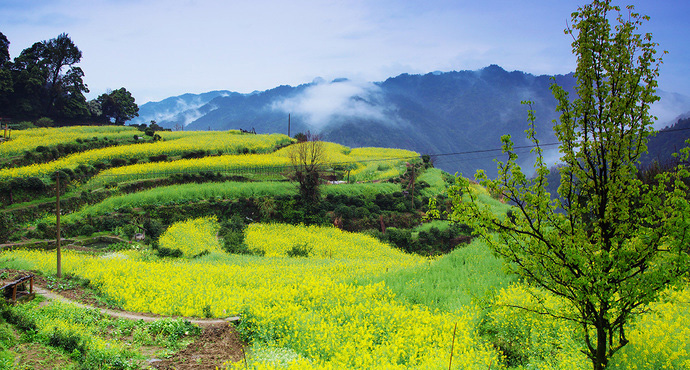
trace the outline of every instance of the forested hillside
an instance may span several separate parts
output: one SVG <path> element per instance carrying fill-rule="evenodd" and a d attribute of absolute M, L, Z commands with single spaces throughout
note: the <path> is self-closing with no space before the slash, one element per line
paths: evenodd
<path fill-rule="evenodd" d="M 498 147 L 500 133 L 509 133 L 521 139 L 526 123 L 526 108 L 520 102 L 527 99 L 534 101 L 539 117 L 540 137 L 549 138 L 551 134 L 551 120 L 555 118 L 555 102 L 549 91 L 552 76 L 536 76 L 518 71 L 508 72 L 498 66 L 493 65 L 478 71 L 465 71 L 416 75 L 404 74 L 382 82 L 363 84 L 344 79 L 329 82 L 318 81 L 294 87 L 282 86 L 270 90 L 248 94 L 224 93 L 199 106 L 189 103 L 194 99 L 205 101 L 203 96 L 183 96 L 169 99 L 159 103 L 147 103 L 142 106 L 142 115 L 135 123 L 148 123 L 148 119 L 156 119 L 160 125 L 170 128 L 180 127 L 186 124 L 185 129 L 212 130 L 243 129 L 264 133 L 288 133 L 288 113 L 292 133 L 309 130 L 321 133 L 324 139 L 352 147 L 369 146 L 399 147 L 427 154 L 449 153 Z M 473 173 L 478 168 L 491 168 L 493 155 L 480 155 L 437 159 L 437 166 L 449 172 Z M 574 82 L 571 76 L 556 76 L 556 82 L 571 89 Z M 173 105 L 190 107 L 175 114 L 169 114 Z"/>
<path fill-rule="evenodd" d="M 500 135 L 511 134 L 517 145 L 528 144 L 523 133 L 527 126 L 527 107 L 520 103 L 524 100 L 533 101 L 539 138 L 546 142 L 553 142 L 552 120 L 556 118 L 556 103 L 549 89 L 554 81 L 572 93 L 575 81 L 572 75 L 538 76 L 518 71 L 509 72 L 498 66 L 493 65 L 477 71 L 438 72 L 421 75 L 403 74 L 377 83 L 364 83 L 343 79 L 331 81 L 318 80 L 298 86 L 280 86 L 273 89 L 245 94 L 218 91 L 197 95 L 188 94 L 158 102 L 143 104 L 140 116 L 134 123 L 148 123 L 152 120 L 165 127 L 173 129 L 220 130 L 235 129 L 254 130 L 259 133 L 280 133 L 293 135 L 297 132 L 310 130 L 321 134 L 324 139 L 352 147 L 370 146 L 399 147 L 425 154 L 464 153 L 434 157 L 436 166 L 450 173 L 460 172 L 470 176 L 479 168 L 495 174 L 493 159 L 501 155 L 497 152 L 485 152 L 500 147 Z M 660 92 L 662 100 L 655 105 L 655 114 L 665 120 L 690 111 L 690 100 L 682 95 Z M 524 164 L 530 164 L 529 149 L 521 150 Z M 555 163 L 557 153 L 552 150 L 546 158 Z"/>
<path fill-rule="evenodd" d="M 673 153 L 677 153 L 680 149 L 686 146 L 685 142 L 690 136 L 690 118 L 681 118 L 676 123 L 661 130 L 653 137 L 648 141 L 648 154 L 643 157 L 642 162 L 642 166 L 648 166 L 655 161 L 661 164 L 673 160 Z"/>

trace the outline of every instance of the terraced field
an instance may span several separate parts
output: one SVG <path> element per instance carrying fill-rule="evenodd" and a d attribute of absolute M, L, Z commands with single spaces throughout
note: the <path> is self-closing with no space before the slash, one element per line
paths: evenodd
<path fill-rule="evenodd" d="M 501 260 L 493 256 L 481 240 L 452 245 L 440 253 L 423 253 L 404 243 L 445 243 L 457 239 L 459 227 L 441 219 L 428 223 L 422 219 L 429 198 L 436 198 L 441 210 L 449 176 L 423 162 L 417 153 L 387 148 L 350 148 L 326 142 L 319 205 L 305 205 L 291 176 L 290 150 L 297 144 L 284 135 L 248 135 L 237 132 L 162 132 L 160 141 L 126 143 L 140 133 L 133 128 L 40 129 L 17 133 L 12 141 L 0 144 L 0 154 L 18 156 L 41 145 L 56 146 L 103 135 L 123 139 L 108 147 L 79 152 L 49 162 L 0 170 L 0 185 L 13 194 L 2 198 L 3 241 L 41 244 L 56 237 L 55 171 L 71 178 L 63 183 L 62 236 L 70 238 L 70 250 L 62 251 L 63 272 L 81 280 L 103 301 L 130 312 L 217 318 L 240 315 L 239 333 L 247 343 L 247 361 L 216 363 L 219 368 L 289 369 L 583 369 L 591 366 L 581 350 L 584 343 L 570 324 L 512 307 L 564 304 L 555 298 L 535 303 L 528 287 L 503 271 Z M 690 369 L 689 336 L 690 290 L 683 288 L 668 292 L 628 330 L 630 343 L 613 357 L 610 369 Z M 58 305 L 50 309 L 30 308 L 40 328 L 36 338 L 50 344 L 50 333 L 73 333 L 83 344 L 78 355 L 62 354 L 84 366 L 139 368 L 126 345 L 103 338 L 105 327 L 97 329 L 100 316 Z M 56 272 L 56 250 L 48 248 L 5 248 L 0 253 L 0 267 L 34 271 L 52 279 Z M 499 215 L 510 208 L 476 185 L 472 190 Z M 2 345 L 0 359 L 8 364 L 20 356 L 12 344 Z M 178 322 L 170 325 L 169 336 L 190 328 Z"/>

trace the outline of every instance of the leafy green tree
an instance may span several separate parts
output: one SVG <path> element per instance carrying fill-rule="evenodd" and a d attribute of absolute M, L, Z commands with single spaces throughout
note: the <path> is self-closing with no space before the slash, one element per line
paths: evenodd
<path fill-rule="evenodd" d="M 38 117 L 45 114 L 41 111 L 42 102 L 47 94 L 45 89 L 48 73 L 46 66 L 41 61 L 41 57 L 43 46 L 41 43 L 35 43 L 30 48 L 24 49 L 12 64 L 11 69 L 13 88 L 13 92 L 11 96 L 11 103 L 8 108 L 12 108 L 11 114 L 22 117 Z"/>
<path fill-rule="evenodd" d="M 7 114 L 7 108 L 9 108 L 10 97 L 13 91 L 10 65 L 11 66 L 10 60 L 9 47 L 10 43 L 6 36 L 0 32 L 0 116 L 3 116 Z"/>
<path fill-rule="evenodd" d="M 10 61 L 9 47 L 10 43 L 6 36 L 1 32 L 0 33 L 0 66 L 3 66 Z"/>
<path fill-rule="evenodd" d="M 11 105 L 15 110 L 10 113 L 25 117 L 36 117 L 40 116 L 73 118 L 87 116 L 88 112 L 85 98 L 83 94 L 89 91 L 83 80 L 84 73 L 81 68 L 74 66 L 82 59 L 82 53 L 66 33 L 62 33 L 57 38 L 35 43 L 19 55 L 10 66 L 12 86 Z"/>
<path fill-rule="evenodd" d="M 48 77 L 46 84 L 48 95 L 46 113 L 72 117 L 86 114 L 86 100 L 82 93 L 89 91 L 83 80 L 84 72 L 78 67 L 73 67 L 82 59 L 82 53 L 65 32 L 56 38 L 42 42 L 43 48 L 42 59 L 48 71 Z M 69 67 L 65 74 L 61 73 L 64 67 Z"/>
<path fill-rule="evenodd" d="M 612 356 L 628 343 L 626 332 L 634 316 L 640 313 L 668 287 L 680 282 L 689 270 L 688 241 L 690 211 L 684 179 L 688 178 L 687 168 L 680 166 L 674 171 L 659 175 L 657 184 L 643 184 L 636 175 L 640 156 L 646 152 L 647 139 L 653 132 L 650 105 L 658 99 L 655 93 L 660 62 L 650 34 L 639 35 L 636 30 L 649 17 L 638 15 L 630 5 L 624 12 L 606 0 L 596 0 L 573 13 L 571 28 L 565 31 L 574 37 L 573 50 L 577 57 L 577 97 L 572 101 L 566 91 L 555 83 L 552 88 L 561 116 L 554 129 L 560 144 L 561 157 L 559 199 L 552 199 L 546 190 L 548 171 L 535 133 L 534 114 L 530 105 L 528 136 L 534 144 L 536 177 L 528 178 L 520 167 L 509 135 L 502 138 L 504 152 L 508 154 L 507 162 L 498 162 L 499 177 L 492 181 L 480 170 L 475 177 L 492 193 L 513 203 L 515 207 L 507 217 L 496 216 L 476 199 L 467 179 L 459 178 L 449 192 L 454 206 L 452 219 L 472 226 L 475 233 L 484 237 L 495 252 L 504 258 L 510 268 L 532 286 L 538 303 L 540 295 L 551 294 L 561 298 L 565 304 L 563 308 L 551 309 L 538 304 L 530 309 L 579 324 L 586 347 L 582 350 L 591 360 L 595 370 L 604 369 Z M 611 14 L 617 14 L 614 27 L 610 25 Z M 686 162 L 690 152 L 685 148 L 682 155 Z"/>
<path fill-rule="evenodd" d="M 87 87 L 83 82 L 84 73 L 80 67 L 72 67 L 62 80 L 62 84 L 53 103 L 53 108 L 55 109 L 57 117 L 72 118 L 89 117 L 90 113 L 89 106 L 83 93 L 89 91 Z"/>
<path fill-rule="evenodd" d="M 123 86 L 122 88 L 100 95 L 97 99 L 101 106 L 102 114 L 109 120 L 118 125 L 122 125 L 127 121 L 138 116 L 139 107 L 135 102 L 134 97 Z"/>
<path fill-rule="evenodd" d="M 93 99 L 88 101 L 86 105 L 87 107 L 89 118 L 96 120 L 102 119 L 103 118 L 103 114 L 101 106 L 101 104 L 97 99 Z"/>

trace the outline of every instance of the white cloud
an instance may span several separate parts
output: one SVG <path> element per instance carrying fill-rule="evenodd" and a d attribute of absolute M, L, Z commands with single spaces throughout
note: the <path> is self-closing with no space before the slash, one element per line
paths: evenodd
<path fill-rule="evenodd" d="M 359 82 L 348 80 L 327 83 L 321 79 L 316 80 L 314 84 L 306 88 L 304 92 L 297 96 L 273 103 L 273 109 L 280 110 L 302 117 L 306 122 L 315 129 L 320 130 L 332 123 L 340 123 L 355 119 L 375 120 L 383 123 L 394 124 L 402 123 L 396 115 L 395 110 L 383 101 L 380 89 L 377 85 L 369 82 Z"/>

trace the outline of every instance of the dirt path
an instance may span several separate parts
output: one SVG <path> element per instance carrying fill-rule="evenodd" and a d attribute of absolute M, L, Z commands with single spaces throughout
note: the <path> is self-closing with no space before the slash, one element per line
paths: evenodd
<path fill-rule="evenodd" d="M 201 327 L 201 334 L 190 344 L 176 353 L 162 358 L 150 358 L 141 366 L 145 368 L 167 370 L 214 370 L 229 362 L 234 362 L 245 360 L 245 349 L 248 345 L 242 339 L 235 325 L 228 325 L 241 319 L 237 316 L 223 319 L 206 319 L 183 317 L 188 321 Z M 95 309 L 109 316 L 134 320 L 141 320 L 149 322 L 166 318 L 181 318 L 179 317 L 163 316 L 146 313 L 129 312 L 103 307 L 93 294 L 79 285 L 73 286 L 58 293 L 49 289 L 49 282 L 45 277 L 35 274 L 33 288 L 35 293 L 43 296 L 49 300 L 67 302 L 84 308 Z M 23 276 L 27 276 L 30 272 L 7 269 L 0 269 L 0 286 L 7 282 L 13 281 Z M 151 357 L 153 352 L 144 356 Z"/>
<path fill-rule="evenodd" d="M 33 287 L 37 294 L 40 294 L 51 300 L 56 300 L 73 304 L 85 308 L 96 309 L 106 315 L 134 320 L 141 320 L 149 322 L 166 318 L 177 318 L 179 317 L 161 316 L 155 316 L 136 313 L 96 307 L 88 305 L 72 300 L 46 289 L 39 287 Z M 212 319 L 184 318 L 194 324 L 201 326 L 207 326 L 226 323 L 235 322 L 240 320 L 239 316 L 234 316 L 223 319 Z"/>

